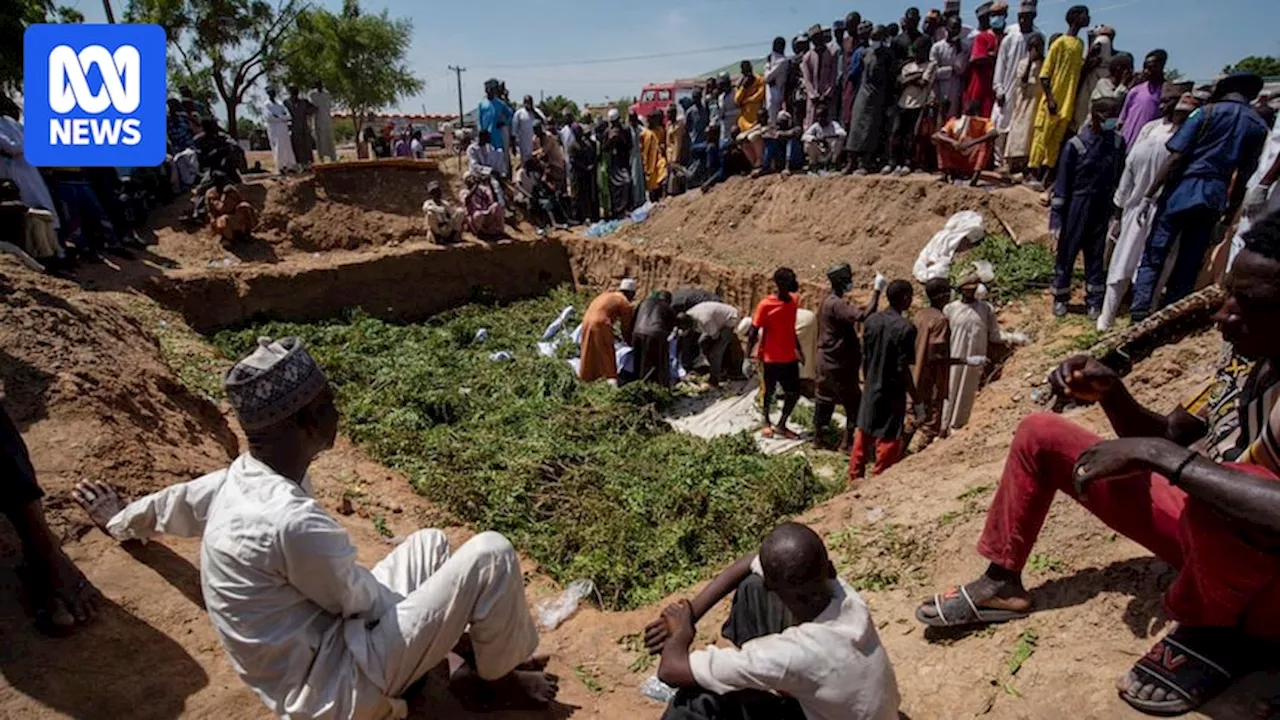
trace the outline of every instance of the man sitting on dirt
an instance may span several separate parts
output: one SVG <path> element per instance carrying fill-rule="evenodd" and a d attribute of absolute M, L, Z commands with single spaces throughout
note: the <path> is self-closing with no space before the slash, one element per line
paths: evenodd
<path fill-rule="evenodd" d="M 437 244 L 455 244 L 461 240 L 461 233 L 465 220 L 465 215 L 461 209 L 444 199 L 442 187 L 439 181 L 433 180 L 428 183 L 427 190 L 428 197 L 424 202 L 422 207 L 428 232 L 432 241 Z"/>
<path fill-rule="evenodd" d="M 664 720 L 696 720 L 766 718 L 773 720 L 887 720 L 897 719 L 900 698 L 894 673 L 864 601 L 836 573 L 821 538 L 808 526 L 785 522 L 766 537 L 758 553 L 744 556 L 719 574 L 692 601 L 680 600 L 644 629 L 648 652 L 661 655 L 658 678 L 680 689 L 663 716 Z M 722 628 L 722 636 L 734 644 L 733 648 L 710 647 L 690 652 L 695 636 L 695 623 L 730 592 L 734 593 L 730 614 Z"/>
<path fill-rule="evenodd" d="M 472 232 L 483 238 L 498 238 L 505 235 L 505 212 L 490 183 L 482 176 L 469 171 L 464 177 L 466 188 L 463 192 L 462 197 L 468 224 Z"/>
<path fill-rule="evenodd" d="M 1267 644 L 1280 640 L 1280 552 L 1275 539 L 1280 535 L 1280 405 L 1277 401 L 1280 338 L 1274 330 L 1280 322 L 1280 214 L 1274 214 L 1254 227 L 1225 281 L 1227 297 L 1213 318 L 1238 355 L 1258 361 L 1229 411 L 1198 418 L 1180 407 L 1165 416 L 1139 406 L 1115 372 L 1088 356 L 1071 357 L 1049 377 L 1055 392 L 1079 402 L 1100 402 L 1119 439 L 1105 440 L 1053 414 L 1026 417 L 1017 430 L 977 551 L 991 562 L 982 578 L 938 595 L 917 609 L 918 620 L 940 628 L 990 623 L 1025 617 L 1032 609 L 1031 597 L 1022 584 L 1021 573 L 1058 490 L 1067 494 L 1112 528 L 1139 543 L 1181 571 L 1164 598 L 1167 612 L 1179 625 L 1117 682 L 1122 700 L 1141 711 L 1162 715 L 1182 714 L 1200 706 L 1270 658 Z M 1187 446 L 1206 438 L 1206 457 Z"/>
<path fill-rule="evenodd" d="M 451 556 L 446 537 L 439 530 L 416 531 L 371 571 L 356 564 L 357 550 L 344 530 L 311 495 L 307 469 L 318 455 L 332 447 L 339 427 L 333 392 L 323 372 L 297 338 L 263 339 L 256 350 L 229 370 L 223 385 L 248 440 L 249 450 L 227 468 L 153 494 L 124 507 L 113 490 L 100 483 L 81 483 L 73 493 L 98 525 L 118 540 L 144 539 L 163 533 L 201 537 L 201 583 L 213 627 L 239 675 L 281 717 L 404 717 L 407 709 L 399 695 L 431 669 L 448 658 L 457 688 L 467 687 L 476 702 L 540 706 L 556 696 L 556 680 L 542 671 L 546 658 L 529 659 L 539 641 L 525 599 L 519 560 L 508 540 L 493 532 L 480 533 Z"/>
<path fill-rule="evenodd" d="M 253 205 L 243 200 L 235 185 L 225 181 L 221 186 L 215 185 L 206 191 L 205 201 L 210 227 L 225 248 L 247 241 L 258 222 L 258 211 Z"/>

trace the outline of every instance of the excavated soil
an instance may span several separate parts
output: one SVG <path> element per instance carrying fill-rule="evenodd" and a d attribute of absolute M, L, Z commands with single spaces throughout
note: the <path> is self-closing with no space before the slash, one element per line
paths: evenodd
<path fill-rule="evenodd" d="M 976 210 L 984 215 L 989 233 L 1012 233 L 1021 242 L 1039 240 L 1047 234 L 1046 214 L 1033 191 L 1021 187 L 995 190 L 943 185 L 930 177 L 845 177 L 773 176 L 759 179 L 734 178 L 706 193 L 691 193 L 666 200 L 645 223 L 622 229 L 616 237 L 644 249 L 682 255 L 736 268 L 757 270 L 785 265 L 793 268 L 802 276 L 818 280 L 829 266 L 848 261 L 857 270 L 878 270 L 891 277 L 908 277 L 919 251 L 955 211 Z"/>

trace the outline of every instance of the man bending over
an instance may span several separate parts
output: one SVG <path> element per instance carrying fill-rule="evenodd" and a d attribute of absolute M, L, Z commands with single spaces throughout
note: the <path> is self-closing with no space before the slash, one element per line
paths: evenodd
<path fill-rule="evenodd" d="M 247 437 L 250 449 L 227 468 L 145 497 L 123 508 L 114 491 L 100 483 L 82 483 L 74 493 L 96 523 L 117 540 L 146 539 L 162 533 L 201 538 L 201 579 L 204 598 L 215 632 L 239 675 L 279 717 L 404 717 L 408 708 L 398 696 L 442 660 L 449 659 L 456 683 L 474 689 L 477 703 L 545 706 L 557 692 L 556 678 L 541 671 L 546 659 L 529 660 L 539 641 L 526 605 L 518 557 L 507 539 L 491 531 L 479 534 L 451 555 L 445 536 L 439 530 L 422 530 L 412 535 L 370 571 L 356 564 L 356 550 L 345 531 L 311 495 L 307 469 L 318 454 L 332 447 L 339 423 L 333 393 L 324 374 L 297 338 L 262 339 L 258 348 L 229 371 L 223 384 Z"/>
<path fill-rule="evenodd" d="M 645 630 L 645 644 L 651 653 L 662 653 L 657 677 L 680 690 L 663 716 L 664 720 L 881 720 L 897 719 L 900 698 L 894 673 L 863 599 L 837 576 L 821 538 L 807 526 L 786 522 L 766 537 L 757 555 L 746 555 L 719 574 L 691 601 L 683 600 L 665 609 Z M 711 647 L 689 652 L 695 637 L 695 622 L 730 592 L 734 593 L 730 615 L 721 632 L 734 648 Z"/>
<path fill-rule="evenodd" d="M 1049 377 L 1056 392 L 1079 401 L 1100 403 L 1119 439 L 1105 440 L 1054 414 L 1028 416 L 1016 431 L 998 490 L 992 503 L 977 551 L 991 562 L 982 578 L 939 595 L 918 608 L 917 618 L 930 626 L 958 626 L 998 622 L 1027 616 L 1033 605 L 1020 576 L 1057 491 L 1068 494 L 1113 529 L 1134 540 L 1180 571 L 1164 598 L 1169 615 L 1180 624 L 1118 681 L 1121 699 L 1143 712 L 1165 715 L 1182 714 L 1200 706 L 1268 659 L 1260 643 L 1280 640 L 1280 444 L 1280 373 L 1280 335 L 1274 331 L 1280 321 L 1280 214 L 1273 214 L 1254 227 L 1224 283 L 1228 296 L 1213 318 L 1237 355 L 1257 362 L 1233 403 L 1216 403 L 1207 419 L 1196 417 L 1179 407 L 1166 416 L 1140 406 L 1113 371 L 1087 356 L 1071 357 Z M 1213 396 L 1231 398 L 1229 371 Z M 1207 437 L 1207 456 L 1186 448 Z"/>

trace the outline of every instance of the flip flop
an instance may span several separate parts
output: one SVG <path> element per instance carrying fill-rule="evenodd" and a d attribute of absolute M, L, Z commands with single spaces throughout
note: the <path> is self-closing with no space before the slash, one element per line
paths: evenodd
<path fill-rule="evenodd" d="M 1029 616 L 1029 612 L 979 608 L 972 600 L 964 586 L 959 586 L 944 593 L 934 595 L 932 607 L 937 611 L 935 615 L 926 615 L 923 610 L 930 605 L 924 602 L 916 611 L 916 619 L 927 626 L 941 628 L 952 628 L 1001 623 L 1025 618 Z"/>
<path fill-rule="evenodd" d="M 1240 649 L 1247 639 L 1225 628 L 1217 628 L 1210 631 L 1179 626 L 1157 643 L 1131 670 L 1141 683 L 1155 685 L 1172 692 L 1172 696 L 1160 701 L 1144 700 L 1122 690 L 1119 696 L 1130 706 L 1144 713 L 1157 716 L 1178 716 L 1195 710 L 1230 687 L 1255 667 L 1254 653 Z"/>

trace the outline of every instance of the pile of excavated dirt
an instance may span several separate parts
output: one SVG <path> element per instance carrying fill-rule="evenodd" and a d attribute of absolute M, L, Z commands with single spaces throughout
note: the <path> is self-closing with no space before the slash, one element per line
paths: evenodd
<path fill-rule="evenodd" d="M 4 406 L 28 440 L 44 488 L 60 500 L 79 478 L 93 478 L 115 483 L 131 491 L 146 492 L 192 477 L 214 462 L 223 462 L 236 452 L 235 438 L 217 407 L 184 386 L 165 363 L 153 334 L 113 300 L 24 269 L 10 256 L 0 258 L 0 379 L 4 386 Z M 64 502 L 54 502 L 55 520 L 61 521 Z"/>
<path fill-rule="evenodd" d="M 784 265 L 794 268 L 801 277 L 818 278 L 834 263 L 848 262 L 857 270 L 878 270 L 891 277 L 908 277 L 921 247 L 959 210 L 976 210 L 984 216 L 988 233 L 1006 233 L 1002 220 L 1021 242 L 1038 240 L 1047 234 L 1046 213 L 1033 192 L 1022 187 L 994 190 L 968 188 L 939 183 L 932 178 L 773 176 L 759 179 L 733 178 L 705 193 L 692 193 L 668 199 L 643 224 L 626 227 L 615 236 L 642 249 L 684 255 L 736 268 L 762 269 Z"/>

